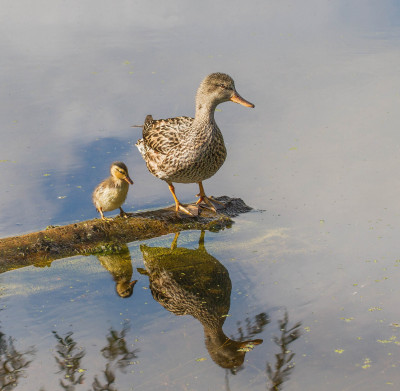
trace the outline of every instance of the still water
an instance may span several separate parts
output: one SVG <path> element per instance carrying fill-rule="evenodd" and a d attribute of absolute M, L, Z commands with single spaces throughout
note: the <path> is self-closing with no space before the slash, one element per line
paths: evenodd
<path fill-rule="evenodd" d="M 48 267 L 29 267 L 0 274 L 0 388 L 6 390 L 266 390 L 368 390 L 398 389 L 400 385 L 400 314 L 398 307 L 400 268 L 400 183 L 399 172 L 400 156 L 400 72 L 400 5 L 394 1 L 320 1 L 240 2 L 134 1 L 116 2 L 3 1 L 1 9 L 0 172 L 0 236 L 4 237 L 97 217 L 90 198 L 92 190 L 107 174 L 112 160 L 124 160 L 135 183 L 130 190 L 124 210 L 128 212 L 173 204 L 167 186 L 150 175 L 134 145 L 141 132 L 129 126 L 142 123 L 148 113 L 157 118 L 194 114 L 194 94 L 202 78 L 215 70 L 231 74 L 241 95 L 256 105 L 252 110 L 229 102 L 217 107 L 216 119 L 227 144 L 228 158 L 221 170 L 204 184 L 207 193 L 241 198 L 255 210 L 236 218 L 233 228 L 216 233 L 192 231 L 127 245 L 121 254 L 69 258 L 55 261 Z M 177 195 L 183 202 L 193 201 L 197 186 L 176 185 Z M 230 338 L 222 350 L 215 348 L 224 337 Z"/>

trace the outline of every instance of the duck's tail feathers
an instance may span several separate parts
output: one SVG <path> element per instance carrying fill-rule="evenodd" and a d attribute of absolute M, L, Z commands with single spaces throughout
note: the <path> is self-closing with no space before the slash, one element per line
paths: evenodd
<path fill-rule="evenodd" d="M 130 127 L 134 127 L 145 128 L 143 127 L 148 126 L 153 122 L 153 118 L 152 115 L 147 115 L 146 117 L 143 125 L 133 125 Z"/>

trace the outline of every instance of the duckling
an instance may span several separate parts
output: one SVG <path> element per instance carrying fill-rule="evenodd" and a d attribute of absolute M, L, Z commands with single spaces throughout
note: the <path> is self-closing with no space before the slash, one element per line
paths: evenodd
<path fill-rule="evenodd" d="M 105 269 L 110 273 L 115 283 L 115 290 L 119 297 L 124 298 L 130 297 L 133 293 L 134 287 L 138 280 L 132 280 L 133 272 L 131 255 L 129 249 L 125 243 L 121 247 L 110 252 L 105 252 L 95 255 Z"/>
<path fill-rule="evenodd" d="M 197 183 L 199 187 L 197 205 L 203 203 L 215 211 L 215 203 L 220 204 L 217 200 L 206 196 L 202 182 L 211 177 L 219 170 L 225 160 L 227 153 L 222 134 L 214 119 L 214 111 L 218 104 L 229 101 L 253 108 L 253 104 L 241 97 L 236 90 L 233 79 L 228 75 L 221 73 L 214 73 L 207 76 L 201 83 L 196 96 L 196 110 L 195 117 L 182 117 L 154 120 L 151 115 L 147 115 L 143 128 L 143 137 L 137 141 L 136 145 L 147 165 L 148 170 L 155 176 L 167 183 L 174 199 L 176 214 L 179 210 L 187 214 L 194 215 L 181 204 L 176 196 L 173 183 Z"/>
<path fill-rule="evenodd" d="M 111 176 L 101 182 L 95 189 L 92 196 L 92 199 L 97 211 L 100 213 L 102 220 L 109 220 L 104 217 L 103 212 L 111 211 L 115 209 L 120 208 L 120 217 L 126 217 L 130 214 L 124 212 L 121 206 L 125 201 L 129 189 L 129 185 L 134 183 L 129 176 L 127 166 L 122 162 L 113 162 L 110 167 Z"/>

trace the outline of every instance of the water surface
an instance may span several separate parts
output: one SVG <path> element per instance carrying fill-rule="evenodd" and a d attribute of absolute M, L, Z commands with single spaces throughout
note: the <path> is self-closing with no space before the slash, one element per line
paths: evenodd
<path fill-rule="evenodd" d="M 257 211 L 238 217 L 232 229 L 204 235 L 209 262 L 217 262 L 226 284 L 215 291 L 223 298 L 210 306 L 206 318 L 221 319 L 213 325 L 233 341 L 264 339 L 262 343 L 250 348 L 240 368 L 222 368 L 205 344 L 205 321 L 196 311 L 177 316 L 152 296 L 141 245 L 170 249 L 174 235 L 139 243 L 129 243 L 121 255 L 122 268 L 113 270 L 114 261 L 104 257 L 77 257 L 53 262 L 50 267 L 29 267 L 0 275 L 0 359 L 5 362 L 8 351 L 22 371 L 6 390 L 51 390 L 69 386 L 77 390 L 99 389 L 109 383 L 108 389 L 177 390 L 269 389 L 281 374 L 284 390 L 374 390 L 399 388 L 399 252 L 400 186 L 398 177 L 399 157 L 399 5 L 395 2 L 296 1 L 270 2 L 163 2 L 157 0 L 113 4 L 101 1 L 80 3 L 5 1 L 1 11 L 0 172 L 0 234 L 2 238 L 97 216 L 89 196 L 98 182 L 106 176 L 112 160 L 124 160 L 135 183 L 128 196 L 125 211 L 162 207 L 173 203 L 166 185 L 149 174 L 134 144 L 141 133 L 130 125 L 140 124 L 149 112 L 156 118 L 194 114 L 194 95 L 200 81 L 208 73 L 219 71 L 232 75 L 239 93 L 257 106 L 252 110 L 229 102 L 218 107 L 216 118 L 227 144 L 228 158 L 221 170 L 204 184 L 206 193 L 241 197 Z M 180 233 L 177 246 L 189 250 L 198 250 L 200 232 Z M 279 345 L 292 326 L 296 332 L 288 335 L 285 365 L 276 367 Z M 176 185 L 178 197 L 191 202 L 198 189 L 193 185 Z M 129 295 L 129 281 L 138 280 L 130 297 L 123 298 L 117 293 Z"/>

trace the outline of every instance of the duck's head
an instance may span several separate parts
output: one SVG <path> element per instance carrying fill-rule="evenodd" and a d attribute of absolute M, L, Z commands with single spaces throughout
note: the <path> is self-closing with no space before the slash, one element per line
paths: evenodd
<path fill-rule="evenodd" d="M 129 176 L 128 170 L 126 165 L 122 162 L 113 162 L 110 168 L 111 176 L 118 179 L 123 180 L 124 180 L 130 184 L 134 183 Z"/>
<path fill-rule="evenodd" d="M 197 106 L 206 104 L 207 101 L 214 107 L 221 103 L 228 101 L 232 101 L 248 107 L 254 108 L 254 105 L 240 96 L 238 92 L 236 91 L 234 81 L 229 75 L 222 73 L 212 73 L 205 78 L 201 83 L 196 95 L 197 102 Z"/>
<path fill-rule="evenodd" d="M 233 340 L 225 336 L 221 329 L 218 337 L 211 339 L 209 334 L 205 334 L 205 343 L 208 351 L 213 361 L 223 368 L 239 368 L 243 364 L 247 352 L 251 351 L 255 346 L 263 343 L 263 339 L 258 339 L 243 341 L 242 342 Z"/>

